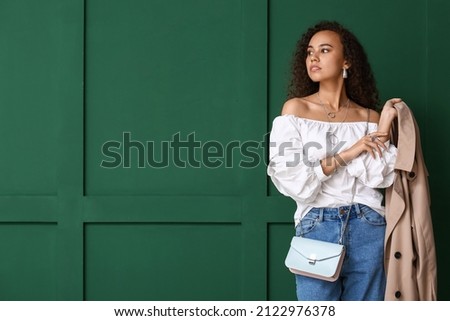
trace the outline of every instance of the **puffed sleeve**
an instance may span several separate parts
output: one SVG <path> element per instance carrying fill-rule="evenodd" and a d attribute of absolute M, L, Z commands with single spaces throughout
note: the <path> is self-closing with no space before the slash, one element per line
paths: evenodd
<path fill-rule="evenodd" d="M 375 151 L 375 159 L 371 154 L 367 153 L 362 154 L 350 162 L 347 167 L 347 170 L 350 176 L 355 177 L 365 185 L 372 188 L 385 188 L 392 185 L 394 178 L 394 169 L 397 153 L 397 148 L 388 141 L 385 142 L 386 150 L 382 151 L 382 157 Z"/>
<path fill-rule="evenodd" d="M 288 196 L 299 202 L 312 202 L 317 196 L 321 188 L 321 183 L 329 178 L 323 172 L 318 159 L 311 158 L 306 159 L 303 154 L 303 146 L 300 128 L 295 116 L 289 115 L 285 115 L 275 118 L 270 136 L 270 148 L 269 163 L 267 171 L 277 189 L 284 195 Z"/>

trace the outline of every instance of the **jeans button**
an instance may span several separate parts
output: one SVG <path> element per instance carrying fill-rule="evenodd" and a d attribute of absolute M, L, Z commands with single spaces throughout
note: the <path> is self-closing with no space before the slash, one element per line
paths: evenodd
<path fill-rule="evenodd" d="M 342 215 L 344 215 L 346 211 L 344 209 L 340 209 L 339 213 Z"/>

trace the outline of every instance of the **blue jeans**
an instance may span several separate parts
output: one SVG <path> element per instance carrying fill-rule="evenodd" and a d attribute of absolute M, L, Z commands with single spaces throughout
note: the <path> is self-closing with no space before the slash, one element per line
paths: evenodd
<path fill-rule="evenodd" d="M 343 243 L 347 249 L 340 277 L 337 281 L 332 282 L 296 275 L 297 295 L 298 300 L 330 301 L 341 300 L 359 301 L 364 300 L 383 300 L 386 282 L 384 270 L 384 239 L 386 222 L 384 217 L 366 205 L 356 204 L 337 208 L 312 208 L 296 227 L 296 235 L 330 242 L 338 243 L 341 233 L 341 229 L 348 215 L 349 215 L 347 226 L 343 238 Z"/>

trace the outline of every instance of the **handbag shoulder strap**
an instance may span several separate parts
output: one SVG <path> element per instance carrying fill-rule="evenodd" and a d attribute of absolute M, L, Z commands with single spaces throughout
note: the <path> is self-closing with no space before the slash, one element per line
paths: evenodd
<path fill-rule="evenodd" d="M 340 238 L 338 242 L 338 244 L 342 245 L 343 238 L 345 231 L 347 227 L 348 222 L 350 214 L 350 210 L 347 214 L 347 216 L 344 223 L 341 228 L 341 234 Z"/>
<path fill-rule="evenodd" d="M 369 127 L 370 113 L 370 108 L 367 108 L 367 114 L 366 129 L 366 133 L 364 134 L 368 135 L 369 131 Z"/>

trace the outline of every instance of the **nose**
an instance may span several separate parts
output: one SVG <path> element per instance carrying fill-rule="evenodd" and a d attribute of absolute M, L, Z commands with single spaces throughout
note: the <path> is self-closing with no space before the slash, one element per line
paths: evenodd
<path fill-rule="evenodd" d="M 316 61 L 318 61 L 318 56 L 317 58 L 316 53 L 312 53 L 310 56 L 310 60 L 311 62 Z"/>

